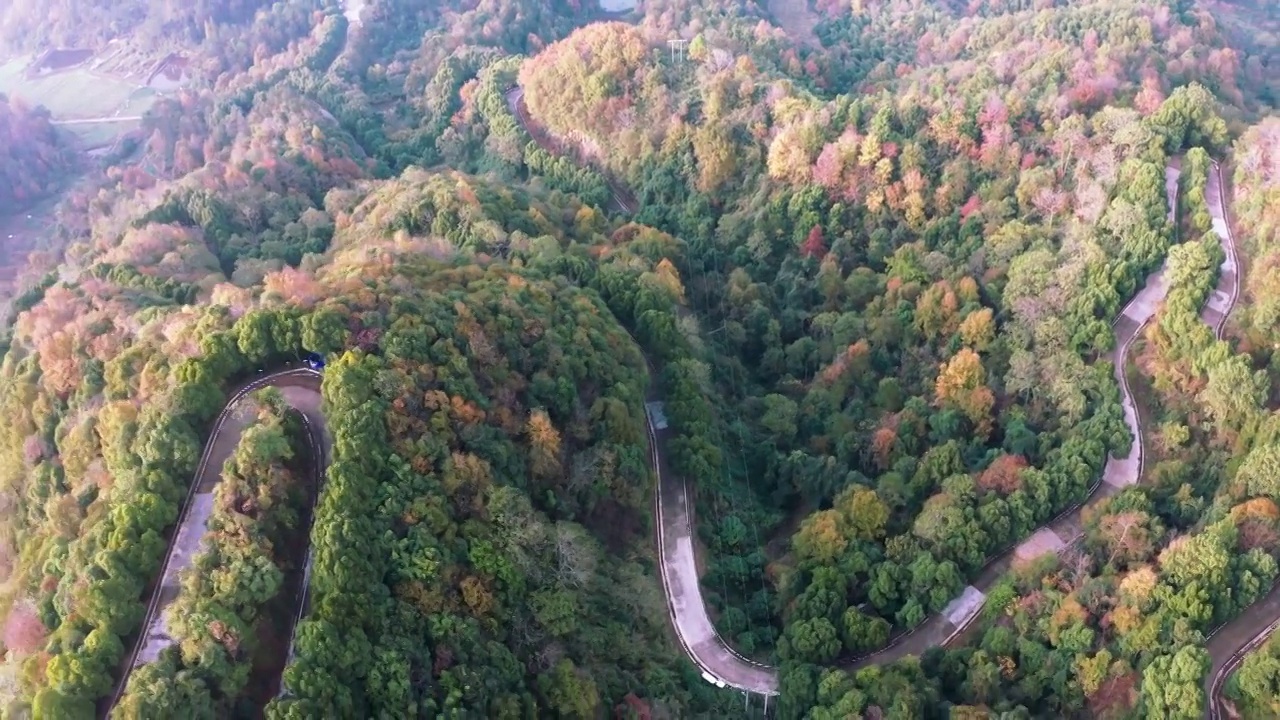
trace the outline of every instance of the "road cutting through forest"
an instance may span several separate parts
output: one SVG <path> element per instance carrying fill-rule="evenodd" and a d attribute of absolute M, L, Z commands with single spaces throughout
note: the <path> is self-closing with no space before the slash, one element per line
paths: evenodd
<path fill-rule="evenodd" d="M 1141 421 L 1125 371 L 1129 349 L 1164 300 L 1170 287 L 1163 264 L 1113 322 L 1118 344 L 1110 356 L 1121 391 L 1125 422 L 1135 441 L 1125 458 L 1109 457 L 1103 472 L 1084 503 L 1070 508 L 1018 545 L 992 560 L 979 575 L 951 604 L 910 632 L 899 634 L 884 648 L 854 660 L 851 668 L 894 661 L 951 642 L 978 616 L 988 591 L 1016 561 L 1067 548 L 1083 537 L 1083 509 L 1140 481 L 1144 465 Z M 662 433 L 650 416 L 649 428 L 658 490 L 656 503 L 662 574 L 672 621 L 683 648 L 710 683 L 769 696 L 778 692 L 777 670 L 739 656 L 714 630 L 698 585 L 689 494 L 685 483 L 663 472 Z M 1226 679 L 1248 652 L 1264 641 L 1280 624 L 1280 584 L 1238 618 L 1215 631 L 1206 646 L 1213 664 L 1206 680 L 1210 718 L 1223 717 L 1221 691 Z M 1235 243 L 1227 217 L 1221 166 L 1215 162 L 1206 188 L 1214 229 L 1225 252 L 1216 287 L 1199 314 L 1219 340 L 1239 295 L 1239 270 Z M 1176 223 L 1179 170 L 1168 166 L 1165 179 L 1170 223 Z"/>
<path fill-rule="evenodd" d="M 1276 584 L 1265 597 L 1247 608 L 1241 615 L 1211 633 L 1205 645 L 1212 664 L 1204 682 L 1208 702 L 1207 716 L 1214 720 L 1228 715 L 1223 704 L 1222 691 L 1227 679 L 1238 667 L 1246 655 L 1267 640 L 1280 624 L 1280 584 Z M 1202 312 L 1201 318 L 1214 328 L 1215 336 L 1221 339 L 1226 320 L 1238 300 L 1240 288 L 1237 249 L 1226 208 L 1225 186 L 1221 166 L 1215 161 L 1206 186 L 1206 197 L 1212 221 L 1212 229 L 1219 238 L 1226 255 L 1221 267 L 1219 282 Z"/>
<path fill-rule="evenodd" d="M 524 99 L 524 90 L 517 85 L 507 90 L 505 96 L 509 110 L 523 129 L 545 150 L 554 155 L 563 155 L 562 150 L 555 145 L 544 130 L 534 126 L 528 117 L 527 109 Z M 602 173 L 616 209 L 629 214 L 635 213 L 637 209 L 636 200 L 630 199 L 631 195 L 612 178 Z"/>
<path fill-rule="evenodd" d="M 1021 543 L 991 560 L 973 583 L 939 613 L 909 632 L 898 634 L 887 647 L 851 661 L 851 668 L 894 661 L 952 641 L 976 618 L 990 589 L 1016 560 L 1062 550 L 1076 543 L 1083 536 L 1083 510 L 1139 481 L 1144 467 L 1141 422 L 1125 370 L 1129 349 L 1165 299 L 1170 287 L 1162 264 L 1112 323 L 1118 342 L 1110 357 L 1121 390 L 1124 419 L 1135 441 L 1124 458 L 1109 457 L 1102 474 L 1083 503 L 1070 508 Z M 662 447 L 666 426 L 656 427 L 652 413 L 647 417 L 657 489 L 655 500 L 661 573 L 671 618 L 681 647 L 711 684 L 769 696 L 778 693 L 778 670 L 740 656 L 716 632 L 700 592 L 693 538 L 691 500 L 685 483 L 664 472 Z M 1211 715 L 1219 716 L 1221 685 L 1246 651 L 1270 635 L 1280 617 L 1280 586 L 1236 620 L 1218 629 L 1207 646 L 1214 665 L 1206 681 Z M 1239 275 L 1235 243 L 1226 216 L 1221 165 L 1214 161 L 1206 190 L 1216 233 L 1224 251 L 1218 283 L 1199 315 L 1219 339 L 1239 295 Z M 1170 222 L 1176 226 L 1179 169 L 1166 167 L 1166 188 Z M 520 88 L 513 88 L 507 96 L 513 116 L 529 132 Z M 649 402 L 659 401 L 651 389 Z"/>
<path fill-rule="evenodd" d="M 1129 349 L 1164 300 L 1169 288 L 1164 266 L 1148 277 L 1141 291 L 1129 302 L 1113 323 L 1118 342 L 1109 356 L 1122 391 L 1125 422 L 1135 440 L 1125 458 L 1111 457 L 1085 502 L 1067 510 L 1019 544 L 998 555 L 951 604 L 913 630 L 894 637 L 887 647 L 852 661 L 852 668 L 891 661 L 949 643 L 973 621 L 983 606 L 987 592 L 1016 560 L 1065 549 L 1081 538 L 1083 509 L 1139 481 L 1143 467 L 1142 431 L 1137 410 L 1124 370 Z M 692 501 L 686 482 L 668 472 L 664 447 L 670 433 L 660 410 L 662 399 L 652 378 L 645 397 L 650 460 L 656 480 L 654 500 L 660 572 L 672 625 L 682 649 L 710 684 L 756 694 L 777 695 L 779 684 L 777 668 L 750 660 L 735 651 L 716 631 L 701 592 L 695 552 Z M 224 408 L 207 443 L 179 522 L 186 521 L 198 488 L 219 475 L 222 460 L 234 447 L 243 428 L 241 423 L 227 422 L 237 402 L 247 393 L 264 386 L 289 387 L 285 401 L 303 414 L 313 432 L 324 438 L 324 420 L 320 412 L 320 377 L 311 371 L 287 369 L 264 376 L 238 390 Z M 1214 634 L 1207 646 L 1214 665 L 1206 681 L 1211 716 L 1218 717 L 1221 685 L 1244 652 L 1265 637 L 1280 616 L 1280 591 L 1275 591 Z M 1219 338 L 1239 293 L 1236 253 L 1225 212 L 1221 168 L 1215 163 L 1207 188 L 1215 229 L 1226 253 L 1217 287 L 1200 314 Z M 161 582 L 152 596 L 142 632 L 111 703 L 114 707 L 149 635 L 168 583 Z M 1166 189 L 1173 221 L 1178 189 L 1178 169 L 1166 168 Z M 167 579 L 180 551 L 172 542 L 162 577 Z M 299 617 L 305 605 L 305 587 L 299 601 Z M 520 97 L 517 90 L 507 96 L 518 105 Z M 523 126 L 523 113 L 512 110 Z M 327 460 L 327 438 L 321 442 Z"/>
<path fill-rule="evenodd" d="M 1020 543 L 990 560 L 977 577 L 947 607 L 912 630 L 896 634 L 887 646 L 846 663 L 852 669 L 892 661 L 950 643 L 972 623 L 982 609 L 987 593 L 1016 561 L 1066 549 L 1083 538 L 1083 510 L 1139 481 L 1145 465 L 1141 421 L 1126 373 L 1128 351 L 1164 300 L 1169 290 L 1165 261 L 1112 323 L 1118 343 L 1109 357 L 1122 392 L 1124 420 L 1135 440 L 1124 458 L 1109 457 L 1100 478 L 1092 486 L 1085 501 L 1065 511 Z M 683 650 L 710 684 L 763 695 L 777 695 L 779 684 L 777 669 L 748 659 L 738 653 L 716 632 L 700 590 L 694 542 L 692 502 L 685 482 L 664 472 L 665 422 L 658 426 L 653 413 L 647 413 L 653 466 L 656 477 L 655 513 L 660 554 L 660 570 L 672 623 Z M 1239 297 L 1239 279 L 1235 245 L 1226 216 L 1221 166 L 1214 161 L 1206 190 L 1216 233 L 1225 253 L 1216 287 L 1199 315 L 1220 340 L 1227 318 Z M 1209 704 L 1216 716 L 1222 682 L 1259 629 L 1280 617 L 1280 586 L 1238 619 L 1220 628 L 1208 645 L 1214 666 L 1205 685 L 1213 692 Z M 520 87 L 507 91 L 508 106 L 519 124 L 540 144 L 545 141 L 529 127 Z M 1170 223 L 1176 227 L 1179 168 L 1166 167 L 1166 191 Z M 647 400 L 651 404 L 661 401 L 651 386 Z M 617 200 L 624 193 L 611 186 Z M 549 153 L 558 149 L 543 145 Z"/>
<path fill-rule="evenodd" d="M 992 559 L 975 580 L 940 613 L 929 618 L 913 630 L 896 635 L 886 647 L 851 661 L 852 668 L 894 661 L 950 642 L 975 619 L 982 607 L 988 590 L 1007 572 L 1015 560 L 1061 550 L 1073 544 L 1083 533 L 1081 518 L 1084 508 L 1139 481 L 1143 465 L 1142 435 L 1137 410 L 1125 374 L 1126 359 L 1130 346 L 1153 316 L 1169 289 L 1163 266 L 1148 278 L 1142 290 L 1132 299 L 1113 323 L 1119 342 L 1110 357 L 1122 390 L 1125 421 L 1135 439 L 1126 458 L 1109 458 L 1102 475 L 1092 487 L 1087 502 L 1068 509 L 1021 543 Z M 748 692 L 770 695 L 778 693 L 778 671 L 739 656 L 713 629 L 697 583 L 689 494 L 685 483 L 662 472 L 661 434 L 650 416 L 650 432 L 656 446 L 653 454 L 658 487 L 657 512 L 662 574 L 674 626 L 684 649 L 710 682 Z M 1172 222 L 1177 201 L 1178 171 L 1171 167 L 1166 170 L 1166 188 Z"/>
<path fill-rule="evenodd" d="M 213 424 L 213 431 L 207 441 L 169 543 L 157 583 L 149 600 L 138 637 L 129 653 L 120 678 L 105 710 L 108 716 L 123 695 L 130 673 L 139 666 L 156 660 L 162 650 L 172 644 L 166 626 L 164 611 L 178 595 L 181 571 L 189 565 L 198 551 L 212 504 L 213 490 L 221 479 L 223 465 L 234 452 L 249 421 L 238 413 L 241 401 L 252 392 L 267 387 L 280 388 L 285 404 L 302 414 L 311 453 L 320 456 L 320 462 L 313 462 L 314 474 L 312 479 L 319 488 L 327 468 L 330 442 L 321 410 L 320 375 L 316 371 L 294 367 L 281 370 L 246 382 L 233 392 Z M 303 583 L 299 593 L 299 613 L 305 607 L 307 596 L 306 580 L 313 557 L 308 546 Z M 291 658 L 294 646 L 291 640 L 288 653 Z"/>

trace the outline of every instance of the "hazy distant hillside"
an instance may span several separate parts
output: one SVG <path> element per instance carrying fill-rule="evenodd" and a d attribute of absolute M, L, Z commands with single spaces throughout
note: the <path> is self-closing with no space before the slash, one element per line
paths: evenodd
<path fill-rule="evenodd" d="M 273 4 L 267 0 L 15 0 L 0 4 L 0 50 L 28 51 L 47 46 L 72 47 L 95 46 L 114 38 L 141 30 L 146 36 L 174 41 L 202 40 L 209 32 L 211 24 L 232 24 L 250 20 L 258 9 Z"/>
<path fill-rule="evenodd" d="M 38 109 L 33 111 L 19 101 L 10 102 L 5 96 L 0 95 L 0 215 L 19 209 L 46 194 L 73 162 L 73 156 L 59 139 L 45 111 Z"/>

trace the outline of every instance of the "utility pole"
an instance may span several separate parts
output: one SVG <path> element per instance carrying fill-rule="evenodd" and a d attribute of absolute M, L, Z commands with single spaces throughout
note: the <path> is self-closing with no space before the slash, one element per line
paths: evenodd
<path fill-rule="evenodd" d="M 688 41 L 682 38 L 672 38 L 668 42 L 672 52 L 672 59 L 673 63 L 678 62 L 683 63 L 685 50 L 687 46 Z"/>

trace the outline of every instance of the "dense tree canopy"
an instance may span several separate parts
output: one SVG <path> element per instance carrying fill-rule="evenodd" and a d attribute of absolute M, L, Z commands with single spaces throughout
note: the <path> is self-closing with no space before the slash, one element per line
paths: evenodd
<path fill-rule="evenodd" d="M 287 592 L 286 571 L 291 571 L 294 582 L 300 577 L 302 554 L 296 550 L 306 541 L 307 498 L 318 489 L 306 485 L 310 479 L 300 470 L 319 459 L 300 457 L 308 447 L 298 417 L 290 415 L 277 390 L 258 390 L 241 413 L 256 415 L 243 431 L 233 455 L 227 461 L 217 485 L 201 548 L 182 576 L 178 597 L 165 609 L 164 624 L 174 644 L 162 651 L 162 659 L 134 671 L 116 712 L 121 717 L 154 717 L 179 708 L 195 716 L 209 718 L 249 712 L 265 703 L 274 684 L 270 669 L 282 664 L 275 647 L 287 643 L 294 612 L 294 593 Z"/>
<path fill-rule="evenodd" d="M 0 701 L 9 715 L 86 718 L 115 685 L 213 419 L 236 382 L 316 351 L 328 360 L 322 392 L 333 452 L 311 523 L 297 426 L 269 394 L 224 474 L 205 549 L 183 581 L 174 647 L 131 675 L 118 715 L 321 717 L 731 716 L 742 699 L 707 685 L 671 640 L 651 541 L 653 490 L 643 401 L 666 401 L 666 469 L 693 490 L 703 593 L 719 633 L 741 654 L 780 665 L 782 717 L 1189 717 L 1203 710 L 1204 637 L 1270 590 L 1280 558 L 1275 287 L 1277 124 L 1269 118 L 1265 42 L 1239 40 L 1250 5 L 1222 6 L 1222 25 L 1199 2 L 805 2 L 816 36 L 796 41 L 771 24 L 767 3 L 654 0 L 623 21 L 577 0 L 371 0 L 356 17 L 334 2 L 12 3 L 0 12 L 0 43 L 11 49 L 130 40 L 141 54 L 190 53 L 192 84 L 163 98 L 60 206 L 54 238 L 62 261 L 36 266 L 10 309 L 0 367 L 0 568 L 4 625 Z M 1090 507 L 1070 551 L 1020 566 L 990 590 L 982 618 L 960 646 L 853 673 L 836 666 L 882 647 L 943 609 L 996 556 L 1092 493 L 1107 459 L 1132 447 L 1112 369 L 1113 320 L 1152 272 L 1164 265 L 1170 293 L 1130 354 L 1143 405 L 1143 481 Z M 53 188 L 71 165 L 44 113 L 0 100 L 0 202 L 26 202 Z M 1211 157 L 1227 161 L 1249 273 L 1225 341 L 1199 319 L 1223 255 L 1212 229 Z M 294 634 L 297 655 L 285 670 L 276 618 L 287 617 L 302 546 L 313 548 L 309 612 Z M 1269 682 L 1264 653 L 1232 687 L 1239 702 L 1260 709 Z M 1182 172 L 1173 208 L 1166 198 L 1166 167 Z M 683 60 L 666 46 L 675 35 L 690 41 Z"/>
<path fill-rule="evenodd" d="M 10 99 L 0 94 L 0 161 L 0 216 L 20 210 L 57 188 L 75 164 L 67 143 L 50 123 L 48 113 L 41 108 L 32 110 L 19 99 Z"/>
<path fill-rule="evenodd" d="M 151 42 L 201 41 L 221 25 L 240 25 L 253 18 L 255 11 L 270 4 L 261 0 L 198 0 L 194 2 L 171 3 L 146 0 L 60 0 L 51 3 L 17 0 L 0 10 L 0 47 L 9 50 L 30 50 L 48 47 L 96 47 L 113 39 L 120 33 L 135 33 Z"/>

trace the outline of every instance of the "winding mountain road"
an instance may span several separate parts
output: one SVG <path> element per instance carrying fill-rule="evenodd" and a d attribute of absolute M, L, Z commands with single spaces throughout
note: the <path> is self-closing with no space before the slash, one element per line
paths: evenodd
<path fill-rule="evenodd" d="M 1110 357 L 1121 390 L 1124 418 L 1134 441 L 1126 457 L 1109 457 L 1102 473 L 1084 502 L 1063 512 L 1020 544 L 996 556 L 971 584 L 939 614 L 931 617 L 914 630 L 895 637 L 887 647 L 852 661 L 851 668 L 892 661 L 949 643 L 971 623 L 983 606 L 987 592 L 1017 559 L 1027 559 L 1074 545 L 1083 535 L 1082 516 L 1084 509 L 1140 481 L 1145 461 L 1141 421 L 1126 373 L 1128 351 L 1168 294 L 1167 263 L 1146 279 L 1144 286 L 1112 323 L 1118 341 Z M 661 413 L 649 413 L 649 429 L 658 490 L 655 499 L 662 576 L 672 622 L 683 649 L 711 684 L 769 696 L 778 693 L 778 670 L 742 657 L 718 635 L 708 615 L 698 582 L 690 494 L 684 481 L 665 471 L 662 449 L 666 434 L 665 423 L 655 423 Z M 1219 710 L 1221 686 L 1245 653 L 1280 625 L 1280 589 L 1279 585 L 1267 597 L 1212 635 L 1207 647 L 1214 663 L 1205 686 L 1210 692 L 1210 710 L 1216 719 Z M 1221 165 L 1213 162 L 1206 190 L 1214 227 L 1225 252 L 1218 283 L 1199 315 L 1219 339 L 1240 294 L 1237 252 L 1226 213 Z M 1170 223 L 1176 223 L 1179 168 L 1166 167 L 1166 189 Z M 530 129 L 522 101 L 522 91 L 517 87 L 508 91 L 507 100 L 518 122 L 540 143 L 544 140 Z M 661 400 L 651 388 L 648 399 L 651 405 Z M 551 153 L 557 148 L 544 146 Z"/>
<path fill-rule="evenodd" d="M 1164 265 L 1148 278 L 1142 290 L 1130 301 L 1113 323 L 1118 341 L 1110 359 L 1122 390 L 1124 416 L 1134 440 L 1129 453 L 1123 458 L 1110 457 L 1085 502 L 1067 510 L 1021 543 L 994 557 L 974 581 L 939 614 L 932 616 L 912 631 L 897 636 L 887 647 L 852 661 L 851 668 L 891 662 L 909 655 L 920 655 L 929 648 L 947 644 L 971 623 L 985 603 L 986 593 L 1009 569 L 1015 560 L 1062 550 L 1075 543 L 1083 535 L 1082 513 L 1085 508 L 1139 481 L 1144 462 L 1139 416 L 1125 372 L 1127 352 L 1166 296 L 1169 288 Z M 777 670 L 740 657 L 714 632 L 698 587 L 689 509 L 691 502 L 686 484 L 665 472 L 659 447 L 663 437 L 655 431 L 651 416 L 650 428 L 655 438 L 654 462 L 658 476 L 659 497 L 657 504 L 663 578 L 673 621 L 682 646 L 710 683 L 768 696 L 778 692 Z M 1165 172 L 1171 222 L 1176 208 L 1179 171 L 1170 167 Z"/>
<path fill-rule="evenodd" d="M 524 99 L 524 89 L 518 86 L 513 86 L 506 91 L 505 96 L 508 108 L 519 124 L 535 141 L 541 147 L 549 153 L 563 155 L 565 154 L 561 148 L 557 147 L 545 130 L 537 126 L 529 119 Z M 601 173 L 609 189 L 611 197 L 616 209 L 629 214 L 635 213 L 637 209 L 636 200 L 630 199 L 630 194 L 606 173 Z"/>
<path fill-rule="evenodd" d="M 1164 266 L 1151 275 L 1113 324 L 1118 341 L 1110 357 L 1122 391 L 1125 421 L 1135 441 L 1125 458 L 1110 457 L 1085 502 L 1066 511 L 1021 543 L 999 554 L 948 607 L 911 632 L 900 635 L 885 648 L 851 662 L 852 667 L 889 662 L 948 643 L 974 621 L 990 589 L 1016 560 L 1068 548 L 1082 536 L 1082 510 L 1140 480 L 1144 462 L 1140 420 L 1125 373 L 1127 351 L 1169 292 Z M 682 649 L 711 684 L 766 696 L 778 694 L 778 669 L 742 657 L 717 634 L 701 592 L 695 552 L 691 493 L 685 481 L 668 472 L 664 449 L 669 436 L 655 379 L 651 381 L 645 397 L 651 461 L 656 478 L 655 507 L 661 578 L 667 599 L 670 618 Z M 319 375 L 311 371 L 294 369 L 270 374 L 243 386 L 233 395 L 214 426 L 178 524 L 185 530 L 198 489 L 216 481 L 224 459 L 233 451 L 245 424 L 235 420 L 234 406 L 248 392 L 269 385 L 287 389 L 286 400 L 304 415 L 312 433 L 318 433 L 327 451 L 328 444 L 320 411 Z M 1271 630 L 1280 614 L 1280 588 L 1213 635 L 1208 647 L 1214 665 L 1205 686 L 1211 692 L 1210 715 L 1218 718 L 1220 686 L 1245 651 Z M 1215 162 L 1207 190 L 1215 227 L 1226 253 L 1219 284 L 1200 316 L 1219 336 L 1239 293 L 1235 247 L 1223 205 L 1221 171 Z M 162 577 L 148 608 L 143 633 L 130 656 L 129 671 L 142 660 L 143 650 L 158 616 L 171 594 L 177 567 L 187 562 L 177 540 L 183 530 L 174 534 Z M 1171 220 L 1176 206 L 1179 170 L 1165 170 Z M 517 92 L 507 94 L 517 118 L 523 122 Z M 124 673 L 110 705 L 117 703 L 129 675 Z M 305 607 L 305 589 L 298 613 Z"/>
<path fill-rule="evenodd" d="M 1141 422 L 1125 370 L 1129 349 L 1168 294 L 1167 263 L 1146 279 L 1143 289 L 1127 304 L 1113 324 L 1118 342 L 1111 356 L 1115 376 L 1121 388 L 1124 417 L 1135 442 L 1124 458 L 1109 457 L 1101 477 L 1091 489 L 1087 501 L 1065 511 L 1016 547 L 995 557 L 979 575 L 942 613 L 931 617 L 913 631 L 898 636 L 887 647 L 852 661 L 852 670 L 871 664 L 887 663 L 949 643 L 971 623 L 982 607 L 987 592 L 1017 559 L 1029 559 L 1049 551 L 1061 551 L 1083 537 L 1082 516 L 1083 510 L 1139 481 L 1145 464 Z M 658 476 L 658 531 L 662 554 L 662 572 L 674 627 L 687 654 L 714 685 L 767 695 L 776 694 L 778 686 L 777 670 L 743 658 L 729 647 L 714 630 L 699 592 L 694 553 L 689 493 L 685 483 L 662 471 L 661 434 L 656 434 L 651 416 L 650 429 L 654 444 L 653 460 Z M 1248 652 L 1264 641 L 1280 624 L 1280 585 L 1265 598 L 1213 634 L 1207 645 L 1213 665 L 1206 681 L 1211 718 L 1221 717 L 1221 687 Z M 1225 253 L 1217 285 L 1199 315 L 1220 340 L 1227 319 L 1239 298 L 1239 279 L 1236 247 L 1226 216 L 1221 166 L 1214 162 L 1206 190 L 1215 229 Z M 1179 169 L 1166 168 L 1166 189 L 1172 223 L 1176 221 Z"/>
<path fill-rule="evenodd" d="M 279 388 L 286 403 L 301 414 L 313 456 L 319 456 L 320 461 L 313 463 L 315 481 L 322 480 L 327 461 L 330 442 L 321 410 L 320 375 L 311 369 L 291 368 L 258 377 L 243 384 L 234 391 L 215 422 L 181 511 L 160 572 L 160 579 L 149 601 L 139 636 L 130 652 L 116 687 L 105 709 L 108 716 L 122 697 L 131 671 L 141 665 L 155 661 L 163 649 L 174 643 L 168 633 L 164 612 L 179 594 L 181 571 L 189 566 L 197 553 L 213 506 L 213 491 L 220 480 L 224 463 L 234 452 L 251 418 L 240 412 L 242 400 L 252 392 L 265 387 Z M 299 607 L 305 606 L 306 584 L 304 579 Z M 311 554 L 309 549 L 306 562 L 309 574 Z"/>
<path fill-rule="evenodd" d="M 1249 607 L 1238 617 L 1211 634 L 1205 646 L 1212 662 L 1205 683 L 1208 705 L 1206 716 L 1214 720 L 1232 716 L 1221 694 L 1226 682 L 1248 654 L 1265 642 L 1280 624 L 1280 585 L 1276 585 L 1266 596 Z M 1206 187 L 1206 199 L 1209 205 L 1213 229 L 1221 242 L 1227 257 L 1221 265 L 1219 282 L 1201 317 L 1214 328 L 1216 336 L 1221 340 L 1226 320 L 1238 300 L 1240 288 L 1237 250 L 1226 207 L 1225 186 L 1220 165 L 1215 162 Z"/>

